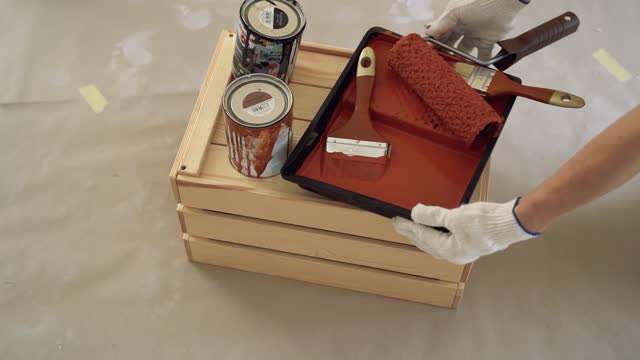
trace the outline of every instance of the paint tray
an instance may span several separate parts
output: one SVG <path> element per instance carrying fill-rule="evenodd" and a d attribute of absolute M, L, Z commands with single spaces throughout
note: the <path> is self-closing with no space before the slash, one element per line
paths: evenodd
<path fill-rule="evenodd" d="M 418 203 L 453 208 L 469 201 L 500 134 L 500 129 L 491 129 L 480 134 L 472 146 L 467 146 L 459 139 L 435 125 L 426 105 L 402 81 L 387 65 L 387 58 L 390 50 L 401 35 L 376 27 L 368 31 L 333 88 L 287 161 L 281 173 L 283 178 L 309 190 L 339 201 L 388 217 L 402 216 L 409 219 L 411 210 Z M 376 54 L 376 80 L 371 102 L 371 118 L 376 129 L 392 146 L 391 156 L 384 176 L 375 182 L 360 180 L 343 176 L 337 177 L 325 162 L 325 144 L 327 135 L 348 120 L 353 113 L 355 101 L 355 77 L 359 53 L 367 46 L 371 46 Z M 515 97 L 490 98 L 489 103 L 505 121 L 515 101 Z M 463 61 L 462 59 L 441 53 L 447 61 Z"/>

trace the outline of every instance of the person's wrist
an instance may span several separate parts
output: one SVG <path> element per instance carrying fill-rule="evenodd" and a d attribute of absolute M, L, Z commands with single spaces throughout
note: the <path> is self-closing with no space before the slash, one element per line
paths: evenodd
<path fill-rule="evenodd" d="M 528 194 L 520 198 L 513 209 L 514 215 L 520 226 L 527 232 L 533 234 L 539 234 L 543 232 L 550 223 L 550 219 L 548 219 L 544 216 L 542 208 L 542 201 L 534 195 Z"/>

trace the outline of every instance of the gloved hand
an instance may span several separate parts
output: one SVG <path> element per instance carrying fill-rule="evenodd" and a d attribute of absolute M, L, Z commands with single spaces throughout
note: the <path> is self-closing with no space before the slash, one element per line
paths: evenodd
<path fill-rule="evenodd" d="M 418 248 L 430 254 L 436 258 L 446 260 L 458 264 L 465 264 L 475 261 L 480 257 L 505 249 L 511 244 L 536 237 L 541 234 L 526 230 L 519 221 L 514 210 L 519 202 L 519 198 L 504 204 L 479 202 L 466 205 L 451 210 L 439 207 L 425 206 L 420 204 L 414 207 L 411 215 L 414 222 L 401 218 L 394 218 L 392 222 L 397 232 L 413 241 Z M 445 233 L 429 227 L 446 227 L 451 233 Z"/>
<path fill-rule="evenodd" d="M 453 46 L 460 38 L 464 37 L 457 47 L 461 51 L 471 53 L 474 48 L 478 48 L 478 56 L 482 61 L 491 58 L 493 46 L 496 42 L 504 39 L 512 27 L 512 22 L 516 16 L 531 0 L 451 0 L 443 13 L 435 22 L 425 25 L 425 34 Z"/>

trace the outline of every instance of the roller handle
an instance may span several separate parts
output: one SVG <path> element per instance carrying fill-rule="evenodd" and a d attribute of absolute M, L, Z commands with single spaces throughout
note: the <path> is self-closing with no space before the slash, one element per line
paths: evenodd
<path fill-rule="evenodd" d="M 567 12 L 543 24 L 512 39 L 503 40 L 497 43 L 503 48 L 501 54 L 508 54 L 507 57 L 495 63 L 495 67 L 501 70 L 505 70 L 523 58 L 576 32 L 580 25 L 580 21 L 577 15 L 572 12 Z"/>

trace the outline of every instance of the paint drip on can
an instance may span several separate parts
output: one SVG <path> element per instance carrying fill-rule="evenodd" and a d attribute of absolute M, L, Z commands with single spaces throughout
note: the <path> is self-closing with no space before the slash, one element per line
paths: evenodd
<path fill-rule="evenodd" d="M 287 158 L 292 134 L 291 130 L 293 118 L 292 114 L 293 98 L 291 91 L 284 82 L 274 77 L 263 74 L 250 74 L 238 78 L 229 84 L 225 91 L 223 98 L 223 105 L 226 128 L 226 138 L 228 146 L 228 155 L 231 165 L 238 171 L 246 176 L 256 178 L 266 178 L 275 176 L 279 174 Z"/>
<path fill-rule="evenodd" d="M 233 73 L 236 78 L 247 74 L 260 73 L 271 75 L 289 83 L 293 70 L 303 31 L 306 25 L 306 19 L 302 8 L 296 0 L 246 0 L 241 4 L 240 15 L 233 65 Z"/>

